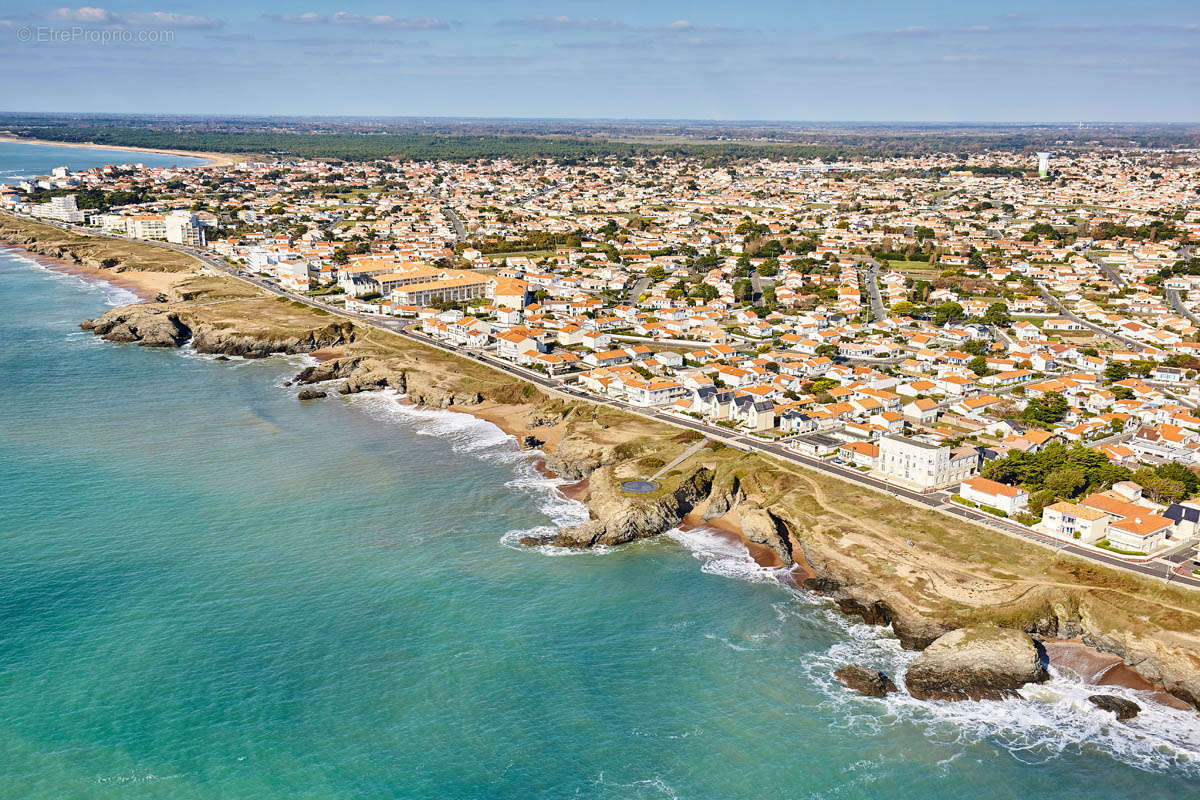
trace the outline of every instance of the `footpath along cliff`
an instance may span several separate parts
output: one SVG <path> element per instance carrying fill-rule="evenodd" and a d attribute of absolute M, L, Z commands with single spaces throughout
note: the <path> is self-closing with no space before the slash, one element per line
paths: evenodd
<path fill-rule="evenodd" d="M 550 395 L 507 374 L 304 305 L 275 298 L 230 278 L 186 275 L 154 301 L 111 310 L 82 326 L 112 341 L 158 347 L 190 345 L 203 352 L 255 358 L 274 353 L 316 353 L 325 360 L 295 376 L 313 397 L 390 389 L 405 394 L 410 402 L 472 413 L 497 423 L 524 444 L 545 449 L 547 468 L 567 479 L 587 482 L 581 493 L 594 519 L 527 544 L 578 547 L 613 545 L 660 534 L 686 521 L 707 521 L 739 534 L 756 553 L 765 553 L 799 586 L 828 596 L 843 610 L 873 624 L 889 625 L 905 648 L 923 650 L 951 631 L 967 628 L 998 628 L 1048 639 L 1072 639 L 1117 656 L 1147 680 L 1200 710 L 1200 594 L 1063 555 L 798 466 L 708 443 L 660 477 L 653 493 L 638 496 L 621 490 L 621 483 L 654 474 L 694 445 L 698 434 L 605 407 Z M 1008 653 L 1028 652 L 1010 645 Z"/>

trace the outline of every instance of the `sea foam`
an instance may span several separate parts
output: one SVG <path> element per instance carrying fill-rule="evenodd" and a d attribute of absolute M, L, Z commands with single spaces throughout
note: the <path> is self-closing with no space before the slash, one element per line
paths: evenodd
<path fill-rule="evenodd" d="M 546 535 L 564 527 L 586 521 L 589 517 L 587 506 L 563 495 L 559 488 L 570 481 L 547 477 L 537 470 L 536 464 L 545 457 L 540 450 L 519 450 L 515 438 L 492 423 L 467 413 L 416 406 L 404 402 L 405 396 L 391 389 L 352 395 L 350 401 L 374 419 L 406 425 L 418 435 L 437 437 L 447 442 L 453 452 L 510 467 L 513 475 L 504 485 L 528 496 L 548 519 L 548 523 L 531 528 L 507 531 L 501 538 L 501 545 L 531 550 L 550 555 L 574 554 L 580 551 L 544 546 L 527 549 L 519 542 L 523 537 Z M 594 553 L 608 552 L 603 548 L 597 548 Z"/>
<path fill-rule="evenodd" d="M 92 278 L 57 269 L 42 262 L 22 250 L 11 248 L 0 248 L 0 252 L 9 258 L 39 271 L 54 280 L 76 287 L 83 288 L 102 295 L 107 306 L 114 307 L 135 303 L 140 299 L 137 294 L 127 289 L 116 286 L 99 278 Z"/>

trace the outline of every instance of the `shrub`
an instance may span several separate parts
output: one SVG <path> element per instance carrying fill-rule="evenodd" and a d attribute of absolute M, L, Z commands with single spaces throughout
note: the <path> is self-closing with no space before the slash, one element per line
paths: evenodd
<path fill-rule="evenodd" d="M 978 506 L 980 510 L 993 515 L 1006 518 L 1008 516 L 1007 512 L 991 506 L 982 504 Z"/>

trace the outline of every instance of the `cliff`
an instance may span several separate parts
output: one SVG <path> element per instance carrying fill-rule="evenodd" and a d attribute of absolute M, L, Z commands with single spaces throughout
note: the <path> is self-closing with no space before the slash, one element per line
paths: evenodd
<path fill-rule="evenodd" d="M 190 341 L 197 352 L 251 358 L 262 358 L 276 353 L 299 354 L 350 343 L 354 337 L 354 325 L 346 321 L 339 321 L 313 328 L 268 331 L 250 333 L 231 327 L 214 325 L 197 319 L 195 314 L 155 304 L 141 304 L 113 309 L 94 319 L 82 321 L 79 326 L 109 341 L 138 344 L 150 347 L 178 347 Z"/>

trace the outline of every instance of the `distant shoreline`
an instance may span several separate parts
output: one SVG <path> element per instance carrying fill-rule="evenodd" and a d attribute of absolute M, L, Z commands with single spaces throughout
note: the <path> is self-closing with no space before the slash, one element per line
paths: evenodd
<path fill-rule="evenodd" d="M 238 159 L 232 155 L 226 154 L 170 149 L 148 148 L 141 148 L 119 145 L 113 145 L 91 142 L 63 142 L 40 139 L 19 137 L 10 135 L 0 135 L 0 142 L 6 142 L 87 149 L 108 150 L 167 155 L 174 155 L 205 159 L 211 164 L 221 166 L 226 166 L 237 163 Z"/>

